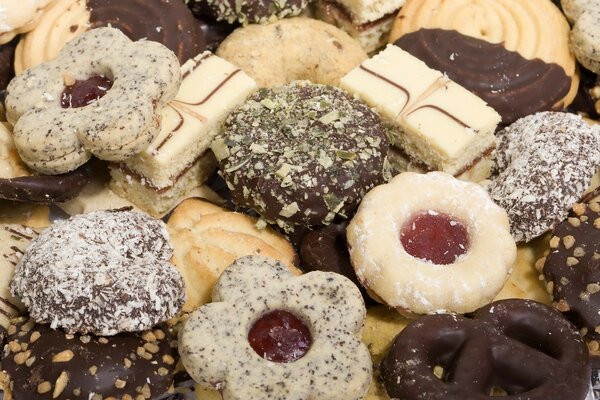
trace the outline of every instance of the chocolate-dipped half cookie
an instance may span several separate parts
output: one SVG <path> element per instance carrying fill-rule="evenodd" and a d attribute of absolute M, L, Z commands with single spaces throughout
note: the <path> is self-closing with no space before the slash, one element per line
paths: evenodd
<path fill-rule="evenodd" d="M 486 101 L 502 115 L 503 124 L 509 124 L 522 117 L 537 111 L 562 110 L 571 103 L 577 92 L 579 80 L 575 58 L 570 48 L 569 25 L 563 14 L 550 0 L 534 0 L 523 2 L 508 0 L 460 0 L 449 2 L 441 0 L 407 0 L 397 17 L 389 40 L 422 60 L 431 67 L 447 73 L 450 78 L 473 92 Z"/>
<path fill-rule="evenodd" d="M 297 81 L 271 89 L 261 89 L 230 114 L 223 127 L 222 135 L 215 140 L 212 147 L 218 159 L 221 173 L 231 190 L 234 203 L 256 210 L 266 221 L 278 225 L 288 231 L 293 231 L 295 225 L 314 226 L 330 223 L 337 215 L 346 216 L 356 208 L 362 197 L 369 189 L 382 182 L 384 163 L 387 151 L 387 142 L 379 117 L 363 103 L 335 87 L 313 84 L 307 81 Z"/>
<path fill-rule="evenodd" d="M 113 27 L 119 29 L 134 41 L 142 39 L 159 42 L 174 52 L 182 64 L 206 49 L 204 35 L 200 25 L 182 1 L 162 0 L 145 1 L 141 0 L 55 0 L 48 8 L 37 27 L 22 37 L 16 51 L 15 60 L 15 69 L 18 74 L 34 66 L 53 59 L 67 42 L 88 30 L 100 27 Z"/>
<path fill-rule="evenodd" d="M 547 283 L 547 287 L 553 296 L 555 308 L 564 313 L 583 333 L 594 339 L 600 339 L 600 316 L 597 312 L 600 308 L 600 198 L 596 198 L 589 203 L 576 203 L 573 207 L 569 218 L 559 224 L 553 231 L 549 244 L 549 248 L 541 259 L 536 263 L 536 267 L 540 269 Z"/>
<path fill-rule="evenodd" d="M 0 123 L 0 199 L 22 202 L 48 204 L 65 201 L 77 196 L 90 180 L 89 172 L 86 165 L 68 173 L 57 175 L 33 175 L 20 158 L 15 147 L 12 135 L 6 125 Z"/>
<path fill-rule="evenodd" d="M 145 330 L 176 315 L 184 304 L 185 290 L 182 277 L 168 261 L 173 254 L 165 224 L 144 214 L 130 211 L 98 211 L 55 222 L 31 243 L 17 267 L 10 285 L 11 293 L 26 305 L 32 318 L 38 323 L 49 323 L 55 328 L 59 327 L 70 333 L 105 335 L 114 335 L 118 333 Z"/>
<path fill-rule="evenodd" d="M 494 201 L 505 209 L 509 216 L 512 234 L 516 242 L 528 242 L 552 229 L 567 217 L 570 207 L 579 200 L 588 187 L 600 164 L 600 128 L 588 124 L 580 117 L 572 114 L 560 112 L 541 112 L 520 119 L 498 133 L 499 144 L 495 153 L 495 166 L 488 190 Z"/>
<path fill-rule="evenodd" d="M 156 399 L 170 391 L 178 358 L 176 336 L 167 325 L 162 324 L 142 332 L 124 333 L 109 337 L 66 333 L 59 329 L 53 329 L 47 324 L 40 324 L 29 318 L 14 319 L 8 329 L 9 333 L 2 358 L 2 383 L 5 396 L 11 396 L 15 400 L 37 399 L 80 400 L 99 399 Z"/>

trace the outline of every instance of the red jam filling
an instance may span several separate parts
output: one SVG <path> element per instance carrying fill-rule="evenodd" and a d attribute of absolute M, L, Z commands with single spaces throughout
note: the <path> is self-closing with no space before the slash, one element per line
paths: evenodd
<path fill-rule="evenodd" d="M 288 311 L 282 310 L 275 310 L 267 313 L 260 317 L 253 325 L 248 334 L 248 340 L 254 351 L 262 357 L 270 361 L 286 363 L 294 361 L 304 356 L 310 347 L 312 342 L 312 338 L 309 329 L 304 322 Z"/>
<path fill-rule="evenodd" d="M 469 237 L 467 228 L 463 223 L 447 214 L 431 210 L 414 215 L 410 220 L 405 223 L 400 232 L 400 239 L 405 251 L 415 258 L 423 259 L 439 265 L 445 265 L 453 263 L 460 256 L 467 252 L 469 245 Z"/>
<path fill-rule="evenodd" d="M 77 108 L 86 106 L 101 98 L 111 89 L 113 82 L 112 80 L 102 75 L 95 75 L 85 80 L 76 80 L 74 84 L 67 86 L 62 93 L 61 98 L 61 106 L 64 108 Z"/>

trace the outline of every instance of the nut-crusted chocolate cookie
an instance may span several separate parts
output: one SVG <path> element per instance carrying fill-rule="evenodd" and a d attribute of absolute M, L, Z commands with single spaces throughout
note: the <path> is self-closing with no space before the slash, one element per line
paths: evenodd
<path fill-rule="evenodd" d="M 29 309 L 32 317 L 39 323 L 51 323 L 53 327 L 60 327 L 70 332 L 91 333 L 101 335 L 113 335 L 121 332 L 147 329 L 174 316 L 182 307 L 185 295 L 183 278 L 168 261 L 173 256 L 165 225 L 161 222 L 141 213 L 126 211 L 98 211 L 57 222 L 46 230 L 32 242 L 16 269 L 10 288 L 12 294 L 20 298 Z"/>
<path fill-rule="evenodd" d="M 573 214 L 554 229 L 552 237 L 549 242 L 550 248 L 545 257 L 539 260 L 536 266 L 543 269 L 543 274 L 553 295 L 554 305 L 558 310 L 563 312 L 572 322 L 595 338 L 600 338 L 600 316 L 597 312 L 600 308 L 600 204 L 598 199 L 589 204 L 577 203 L 573 206 Z"/>
<path fill-rule="evenodd" d="M 226 21 L 230 23 L 238 22 L 245 24 L 265 23 L 274 21 L 281 18 L 297 16 L 306 8 L 310 1 L 308 0 L 207 0 L 191 0 L 192 8 L 206 10 L 219 21 Z"/>
<path fill-rule="evenodd" d="M 265 219 L 292 231 L 294 224 L 311 226 L 330 223 L 336 215 L 344 215 L 353 210 L 366 192 L 382 181 L 382 173 L 387 150 L 387 141 L 378 116 L 364 104 L 337 88 L 299 81 L 271 89 L 262 89 L 253 95 L 226 119 L 222 136 L 215 141 L 212 147 L 219 161 L 221 173 L 232 191 L 233 202 L 254 209 Z"/>
<path fill-rule="evenodd" d="M 111 337 L 103 337 L 75 334 L 67 334 L 63 331 L 51 329 L 49 325 L 38 324 L 32 319 L 22 318 L 14 321 L 9 328 L 10 332 L 2 359 L 4 392 L 11 394 L 16 399 L 82 399 L 151 399 L 158 398 L 169 390 L 173 381 L 173 375 L 178 358 L 175 336 L 166 325 L 160 325 L 144 332 L 132 333 L 124 333 Z"/>

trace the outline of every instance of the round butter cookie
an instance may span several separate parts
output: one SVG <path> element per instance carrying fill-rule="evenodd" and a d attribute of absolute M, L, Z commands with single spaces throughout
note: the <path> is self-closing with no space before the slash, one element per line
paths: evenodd
<path fill-rule="evenodd" d="M 231 62 L 239 67 L 256 81 L 259 87 L 270 87 L 284 84 L 294 80 L 309 80 L 315 83 L 337 85 L 340 78 L 368 57 L 360 44 L 343 31 L 322 21 L 305 18 L 291 18 L 264 25 L 249 25 L 235 30 L 218 48 L 217 55 Z"/>
<path fill-rule="evenodd" d="M 577 92 L 579 81 L 575 58 L 569 46 L 569 24 L 558 8 L 550 0 L 455 0 L 451 1 L 435 0 L 407 0 L 396 19 L 388 42 L 393 43 L 404 36 L 422 29 L 438 29 L 446 31 L 456 31 L 462 35 L 498 45 L 494 47 L 478 49 L 474 43 L 457 43 L 456 51 L 452 52 L 452 42 L 438 44 L 435 36 L 424 39 L 406 39 L 411 48 L 419 50 L 416 55 L 431 67 L 448 73 L 451 79 L 479 95 L 483 92 L 492 96 L 496 92 L 509 90 L 514 84 L 520 90 L 527 89 L 537 94 L 534 70 L 540 76 L 548 75 L 550 69 L 563 69 L 564 76 L 556 89 L 557 77 L 548 78 L 542 93 L 547 96 L 549 92 L 559 98 L 549 97 L 553 101 L 538 108 L 532 112 L 564 108 L 572 102 Z M 524 62 L 511 55 L 494 57 L 494 53 L 501 48 L 507 52 L 516 53 L 519 57 L 540 64 L 523 66 Z M 530 114 L 530 110 L 525 109 L 519 114 L 509 118 L 503 115 L 503 123 L 508 124 L 520 117 Z M 525 80 L 533 84 L 532 88 L 524 87 Z M 468 57 L 474 51 L 480 52 L 480 56 Z M 496 108 L 488 98 L 483 97 L 492 107 Z M 525 75 L 521 76 L 520 71 L 525 68 Z M 524 101 L 521 106 L 530 106 Z M 519 96 L 515 94 L 515 99 L 519 100 Z"/>
<path fill-rule="evenodd" d="M 139 0 L 55 0 L 48 7 L 36 27 L 21 38 L 16 50 L 14 67 L 17 74 L 44 62 L 54 59 L 66 43 L 90 29 L 109 26 L 120 30 L 133 41 L 144 39 L 159 42 L 174 52 L 182 64 L 202 52 L 205 48 L 204 36 L 199 24 L 182 1 L 158 0 L 149 1 Z"/>
<path fill-rule="evenodd" d="M 183 276 L 186 284 L 186 300 L 183 308 L 183 312 L 189 312 L 210 301 L 213 286 L 223 271 L 238 258 L 249 255 L 263 255 L 278 260 L 296 274 L 301 274 L 297 268 L 298 258 L 292 245 L 282 236 L 269 227 L 261 226 L 256 218 L 241 213 L 231 212 L 202 199 L 189 199 L 182 202 L 172 213 L 167 224 L 174 249 L 173 263 Z"/>
<path fill-rule="evenodd" d="M 460 181 L 445 173 L 435 172 L 424 174 L 408 172 L 396 176 L 387 184 L 376 187 L 364 197 L 358 210 L 347 229 L 347 238 L 351 260 L 359 280 L 379 300 L 391 307 L 414 314 L 425 314 L 441 312 L 467 313 L 485 305 L 497 295 L 506 283 L 516 257 L 516 247 L 509 231 L 509 222 L 505 211 L 495 204 L 484 189 L 477 184 Z"/>

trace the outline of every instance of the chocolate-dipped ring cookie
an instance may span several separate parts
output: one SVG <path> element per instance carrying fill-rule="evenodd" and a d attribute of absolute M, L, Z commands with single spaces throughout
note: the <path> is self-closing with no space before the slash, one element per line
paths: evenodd
<path fill-rule="evenodd" d="M 20 298 L 28 308 L 32 317 L 39 323 L 51 323 L 53 327 L 60 327 L 69 332 L 91 333 L 99 335 L 113 335 L 121 332 L 147 329 L 174 316 L 183 306 L 185 291 L 182 277 L 168 261 L 172 255 L 165 224 L 144 214 L 127 211 L 100 211 L 75 216 L 70 219 L 56 222 L 32 242 L 16 269 L 10 288 L 12 294 Z"/>
<path fill-rule="evenodd" d="M 124 333 L 111 337 L 99 337 L 91 335 L 67 334 L 63 331 L 52 329 L 49 325 L 38 324 L 32 319 L 13 320 L 2 360 L 4 395 L 12 395 L 14 399 L 62 400 L 71 399 L 156 399 L 167 393 L 172 385 L 174 372 L 178 357 L 176 346 L 176 337 L 166 325 L 159 325 L 150 330 L 134 333 Z"/>
<path fill-rule="evenodd" d="M 422 174 L 407 172 L 396 176 L 387 184 L 376 187 L 364 197 L 358 210 L 346 230 L 351 260 L 360 282 L 384 303 L 401 311 L 420 314 L 443 312 L 471 312 L 492 300 L 504 286 L 516 257 L 516 246 L 509 232 L 508 218 L 504 210 L 494 204 L 484 189 L 473 183 L 460 181 L 445 173 L 437 172 Z"/>
<path fill-rule="evenodd" d="M 244 104 L 232 112 L 224 123 L 222 137 L 213 143 L 212 147 L 218 159 L 221 173 L 231 190 L 234 203 L 255 209 L 265 220 L 279 225 L 289 231 L 294 230 L 294 225 L 317 225 L 330 223 L 337 214 L 345 214 L 355 209 L 362 196 L 371 188 L 382 181 L 382 174 L 387 148 L 387 142 L 379 117 L 364 104 L 337 88 L 315 84 L 305 81 L 298 81 L 280 87 L 261 90 L 248 98 Z"/>
<path fill-rule="evenodd" d="M 541 112 L 522 118 L 498 133 L 499 141 L 495 154 L 495 165 L 488 189 L 493 200 L 505 209 L 509 216 L 511 224 L 511 232 L 516 242 L 527 242 L 554 228 L 558 223 L 566 218 L 571 205 L 578 201 L 590 184 L 592 178 L 600 164 L 600 128 L 588 125 L 580 116 L 559 112 Z"/>
<path fill-rule="evenodd" d="M 412 323 L 397 336 L 382 364 L 381 376 L 388 394 L 391 398 L 409 400 L 424 399 L 471 400 L 482 400 L 497 396 L 510 400 L 584 400 L 589 388 L 590 366 L 587 347 L 573 326 L 557 312 L 548 306 L 529 300 L 504 300 L 490 304 L 477 311 L 473 319 L 452 315 L 437 315 L 424 317 Z"/>
<path fill-rule="evenodd" d="M 15 72 L 19 74 L 32 67 L 55 58 L 58 53 L 69 41 L 90 29 L 109 26 L 120 30 L 133 41 L 144 39 L 159 42 L 174 52 L 182 63 L 202 52 L 205 48 L 204 37 L 200 26 L 182 1 L 156 0 L 151 1 L 135 0 L 55 0 L 47 9 L 36 27 L 21 38 L 15 54 Z"/>
<path fill-rule="evenodd" d="M 191 314 L 180 333 L 179 349 L 183 364 L 195 381 L 206 387 L 219 390 L 225 400 L 244 399 L 262 400 L 277 399 L 307 400 L 312 399 L 351 400 L 363 399 L 371 380 L 372 362 L 366 346 L 361 342 L 359 333 L 364 323 L 366 311 L 359 292 L 353 283 L 338 274 L 321 272 L 313 272 L 297 277 L 278 261 L 260 256 L 249 256 L 238 259 L 224 271 L 213 291 L 213 302 L 199 308 Z"/>
<path fill-rule="evenodd" d="M 147 41 L 131 42 L 120 30 L 109 28 L 100 28 L 87 32 L 69 43 L 56 59 L 29 70 L 13 79 L 9 85 L 6 106 L 8 121 L 14 125 L 14 137 L 16 146 L 23 161 L 36 171 L 47 174 L 58 174 L 70 171 L 81 165 L 94 154 L 99 158 L 114 161 L 126 159 L 138 153 L 149 145 L 160 130 L 160 112 L 164 104 L 174 98 L 180 83 L 179 64 L 174 54 L 159 43 Z"/>
<path fill-rule="evenodd" d="M 594 338 L 600 338 L 600 316 L 597 312 L 600 308 L 600 202 L 600 198 L 588 204 L 576 203 L 573 207 L 572 216 L 558 225 L 554 230 L 550 243 L 550 248 L 545 257 L 539 260 L 537 265 L 543 268 L 544 277 L 549 284 L 548 288 L 552 290 L 554 306 L 565 314 L 578 328 L 582 329 Z"/>

